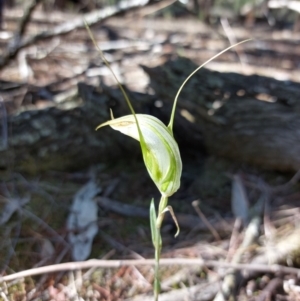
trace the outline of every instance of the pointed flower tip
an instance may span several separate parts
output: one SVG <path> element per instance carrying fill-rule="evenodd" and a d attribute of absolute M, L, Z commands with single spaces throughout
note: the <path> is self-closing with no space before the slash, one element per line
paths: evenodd
<path fill-rule="evenodd" d="M 114 118 L 113 112 L 111 108 L 110 111 L 111 120 L 103 123 L 99 125 L 95 128 L 96 131 L 102 127 L 109 125 L 113 122 Z"/>
<path fill-rule="evenodd" d="M 103 123 L 99 125 L 95 128 L 96 131 L 101 128 L 109 124 L 107 123 L 109 122 L 104 122 L 106 123 Z"/>

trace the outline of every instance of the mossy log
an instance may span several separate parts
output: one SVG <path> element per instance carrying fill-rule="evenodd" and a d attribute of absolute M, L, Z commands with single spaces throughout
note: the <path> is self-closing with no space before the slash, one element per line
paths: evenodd
<path fill-rule="evenodd" d="M 280 81 L 270 78 L 255 75 L 249 76 L 233 73 L 222 73 L 201 69 L 187 84 L 180 95 L 175 123 L 177 136 L 187 139 L 192 139 L 192 144 L 196 147 L 192 133 L 201 132 L 203 143 L 208 153 L 268 169 L 286 171 L 294 171 L 300 169 L 300 84 L 287 81 Z M 177 90 L 185 79 L 197 66 L 192 61 L 182 58 L 168 61 L 163 65 L 153 68 L 144 67 L 151 80 L 150 85 L 161 100 L 160 109 L 156 108 L 156 114 L 163 118 L 168 116 Z"/>

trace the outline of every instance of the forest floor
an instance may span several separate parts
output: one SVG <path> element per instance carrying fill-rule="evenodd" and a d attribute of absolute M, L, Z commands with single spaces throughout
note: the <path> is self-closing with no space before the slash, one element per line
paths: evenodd
<path fill-rule="evenodd" d="M 159 194 L 147 175 L 141 158 L 122 158 L 117 162 L 103 162 L 75 172 L 49 170 L 37 175 L 17 172 L 12 163 L 10 170 L 1 171 L 0 188 L 1 205 L 0 220 L 0 267 L 3 277 L 0 281 L 0 300 L 152 300 L 153 265 L 142 265 L 143 258 L 154 258 L 148 219 L 148 209 L 151 198 L 159 199 Z M 159 300 L 227 300 L 219 293 L 231 288 L 236 300 L 300 300 L 299 260 L 300 240 L 299 216 L 300 208 L 299 172 L 295 175 L 262 170 L 211 156 L 201 151 L 185 158 L 181 188 L 170 200 L 181 227 L 179 238 L 174 239 L 175 227 L 169 218 L 163 226 L 162 277 L 162 294 Z M 156 66 L 175 56 L 185 56 L 200 64 L 236 41 L 252 38 L 253 40 L 215 59 L 207 67 L 216 71 L 264 75 L 284 81 L 300 81 L 300 33 L 289 29 L 276 29 L 263 22 L 248 28 L 239 22 L 229 25 L 223 19 L 223 25 L 209 26 L 192 17 L 185 19 L 160 19 L 129 15 L 113 17 L 91 28 L 99 45 L 121 82 L 133 91 L 150 93 L 149 80 L 140 65 Z M 40 110 L 59 105 L 66 110 L 80 105 L 76 83 L 83 82 L 96 86 L 103 82 L 109 86 L 116 86 L 115 81 L 101 60 L 85 29 L 76 29 L 68 34 L 40 41 L 21 50 L 16 58 L 10 61 L 0 74 L 0 90 L 8 115 L 19 114 L 27 110 Z M 81 259 L 70 241 L 70 221 L 74 204 L 80 198 L 92 199 L 97 206 L 84 209 L 91 216 L 96 213 L 96 233 L 90 236 L 89 223 L 82 232 L 81 252 L 91 254 L 87 257 L 103 260 L 86 266 L 68 266 L 45 271 L 35 276 L 33 268 Z M 33 14 L 24 38 L 55 29 L 63 22 L 71 22 L 76 16 L 69 13 L 52 12 L 49 16 L 39 9 Z M 0 55 L 4 55 L 9 40 L 16 29 L 21 13 L 17 8 L 5 11 L 5 27 L 0 33 Z M 113 266 L 112 261 L 134 259 L 138 261 L 135 265 L 119 261 L 119 267 Z M 167 258 L 173 258 L 172 264 L 163 261 Z M 29 274 L 17 274 L 25 270 Z M 187 263 L 181 259 L 191 259 Z"/>

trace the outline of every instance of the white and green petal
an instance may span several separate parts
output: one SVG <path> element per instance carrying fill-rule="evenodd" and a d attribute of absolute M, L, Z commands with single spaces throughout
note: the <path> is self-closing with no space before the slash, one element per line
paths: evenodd
<path fill-rule="evenodd" d="M 108 121 L 100 125 L 97 129 L 104 126 L 109 125 L 114 129 L 139 141 L 141 145 L 144 161 L 150 176 L 163 196 L 169 197 L 177 191 L 180 186 L 180 180 L 182 169 L 182 164 L 179 149 L 177 144 L 170 129 L 154 116 L 141 114 L 129 115 Z M 138 123 L 137 126 L 136 119 Z"/>

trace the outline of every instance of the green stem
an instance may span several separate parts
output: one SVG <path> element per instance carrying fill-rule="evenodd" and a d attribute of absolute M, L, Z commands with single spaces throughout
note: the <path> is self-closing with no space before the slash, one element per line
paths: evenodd
<path fill-rule="evenodd" d="M 155 296 L 154 300 L 157 301 L 158 301 L 158 297 L 160 292 L 160 283 L 159 266 L 159 262 L 161 253 L 162 243 L 160 232 L 160 229 L 157 229 L 155 245 L 155 270 L 154 289 L 154 296 Z"/>
<path fill-rule="evenodd" d="M 154 301 L 158 301 L 158 297 L 160 292 L 160 283 L 159 266 L 159 262 L 161 253 L 162 245 L 162 240 L 161 236 L 160 231 L 164 216 L 165 212 L 164 211 L 167 206 L 168 201 L 167 197 L 162 196 L 159 204 L 158 215 L 157 217 L 155 230 L 156 232 L 155 237 L 155 241 L 154 245 L 155 249 L 155 269 L 154 290 Z"/>

